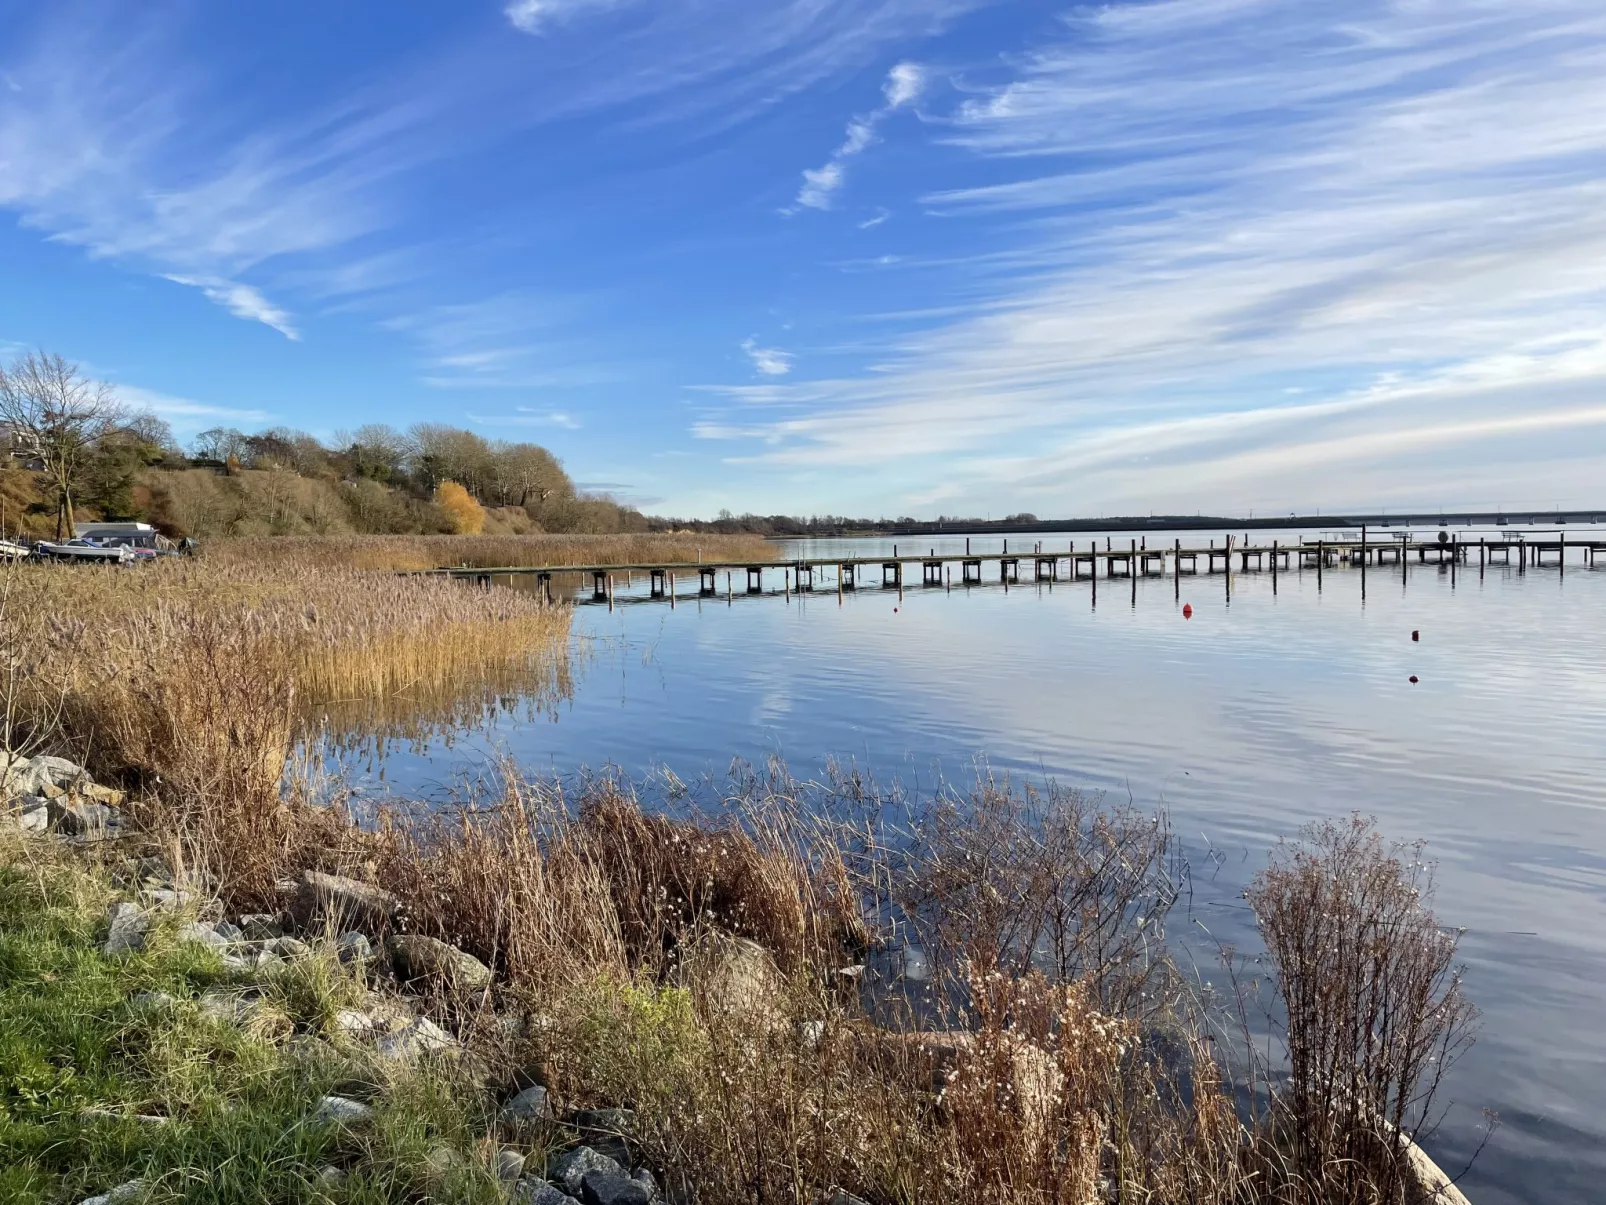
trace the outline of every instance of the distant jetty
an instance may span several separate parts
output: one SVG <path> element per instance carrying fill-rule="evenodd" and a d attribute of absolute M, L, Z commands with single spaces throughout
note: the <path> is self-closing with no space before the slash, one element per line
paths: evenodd
<path fill-rule="evenodd" d="M 834 532 L 811 531 L 797 537 L 889 534 L 894 535 L 1069 532 L 1116 532 L 1120 531 L 1384 528 L 1406 526 L 1483 526 L 1487 525 L 1558 526 L 1606 522 L 1606 506 L 1571 510 L 1473 511 L 1452 512 L 1413 511 L 1336 514 L 1296 514 L 1243 517 L 1191 515 L 1120 516 L 1045 520 L 1019 515 L 999 520 L 947 519 L 932 521 L 899 520 L 863 529 L 846 527 Z"/>

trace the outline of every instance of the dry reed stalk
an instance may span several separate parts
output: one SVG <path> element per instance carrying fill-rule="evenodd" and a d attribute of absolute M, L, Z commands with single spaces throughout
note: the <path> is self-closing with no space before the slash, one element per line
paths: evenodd
<path fill-rule="evenodd" d="M 415 571 L 462 566 L 474 568 L 614 564 L 693 564 L 699 560 L 762 563 L 776 560 L 777 546 L 757 535 L 689 535 L 658 533 L 632 533 L 609 535 L 454 536 L 448 535 L 303 536 L 256 537 L 208 542 L 203 559 L 213 563 L 235 565 L 306 566 L 376 570 Z"/>

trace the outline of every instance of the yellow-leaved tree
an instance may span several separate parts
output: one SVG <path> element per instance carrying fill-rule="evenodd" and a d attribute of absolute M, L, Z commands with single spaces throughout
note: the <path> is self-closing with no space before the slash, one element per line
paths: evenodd
<path fill-rule="evenodd" d="M 450 523 L 455 534 L 472 535 L 482 533 L 486 516 L 481 505 L 460 483 L 448 480 L 442 482 L 436 490 L 435 501 Z"/>

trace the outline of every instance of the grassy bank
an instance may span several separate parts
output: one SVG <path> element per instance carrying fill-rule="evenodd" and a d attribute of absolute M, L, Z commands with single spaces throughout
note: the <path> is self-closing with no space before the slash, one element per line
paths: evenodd
<path fill-rule="evenodd" d="M 632 533 L 613 535 L 447 536 L 294 536 L 220 540 L 207 543 L 205 560 L 226 565 L 345 567 L 369 570 L 415 571 L 465 565 L 476 568 L 562 565 L 692 563 L 702 560 L 762 563 L 776 559 L 776 547 L 757 535 L 693 535 Z"/>
<path fill-rule="evenodd" d="M 151 932 L 142 949 L 114 956 L 102 953 L 108 904 L 138 893 L 114 884 L 114 875 L 137 879 L 132 862 L 89 860 L 43 844 L 0 838 L 0 1200 L 28 1205 L 80 1200 L 137 1181 L 122 1199 L 155 1202 L 348 1202 L 352 1205 L 427 1199 L 487 1203 L 506 1201 L 485 1137 L 490 1125 L 486 1101 L 460 1071 L 443 1064 L 400 1076 L 354 1042 L 335 1021 L 369 994 L 362 975 L 329 959 L 307 958 L 256 975 L 230 970 L 217 953 L 181 937 L 190 915 L 178 911 Z M 373 1112 L 359 1129 L 318 1119 L 319 1101 L 336 1092 L 373 1100 Z M 240 1024 L 225 1006 L 248 999 L 250 1015 Z"/>

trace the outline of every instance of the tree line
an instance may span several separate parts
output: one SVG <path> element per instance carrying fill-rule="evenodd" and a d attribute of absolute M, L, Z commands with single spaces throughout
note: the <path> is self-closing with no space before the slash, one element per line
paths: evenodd
<path fill-rule="evenodd" d="M 580 492 L 555 455 L 537 444 L 488 439 L 472 431 L 424 422 L 402 431 L 379 423 L 336 434 L 327 443 L 304 431 L 278 426 L 250 433 L 222 425 L 202 432 L 184 447 L 159 415 L 124 407 L 113 390 L 58 355 L 28 351 L 0 369 L 0 466 L 6 478 L 31 477 L 31 490 L 8 481 L 0 499 L 54 528 L 57 538 L 72 534 L 76 508 L 90 507 L 103 518 L 152 520 L 180 535 L 236 530 L 477 531 L 490 522 L 497 530 L 610 532 L 648 529 L 645 516 L 608 498 Z"/>

